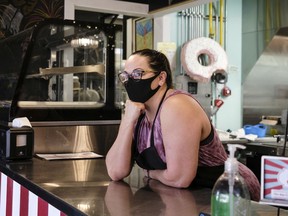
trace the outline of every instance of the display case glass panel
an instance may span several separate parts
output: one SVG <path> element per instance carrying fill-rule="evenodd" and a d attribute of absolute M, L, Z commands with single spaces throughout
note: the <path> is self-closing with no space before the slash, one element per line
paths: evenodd
<path fill-rule="evenodd" d="M 91 106 L 96 107 L 100 107 L 104 105 L 106 99 L 105 76 L 107 37 L 104 32 L 97 28 L 84 28 L 80 26 L 58 25 L 47 25 L 39 30 L 37 35 L 36 42 L 32 50 L 32 57 L 28 66 L 22 89 L 19 98 L 19 107 L 44 107 L 51 106 L 55 108 L 60 107 L 73 107 L 82 106 L 87 107 Z"/>
<path fill-rule="evenodd" d="M 0 70 L 0 87 L 3 93 L 0 97 L 2 106 L 8 109 L 9 120 L 19 116 L 25 116 L 34 121 L 93 120 L 119 119 L 121 111 L 115 106 L 115 80 L 114 52 L 115 34 L 118 28 L 113 25 L 92 24 L 85 22 L 80 22 L 65 20 L 46 20 L 38 25 L 4 41 L 0 41 L 0 57 L 4 56 L 0 61 L 3 66 Z M 75 112 L 79 110 L 82 112 Z"/>

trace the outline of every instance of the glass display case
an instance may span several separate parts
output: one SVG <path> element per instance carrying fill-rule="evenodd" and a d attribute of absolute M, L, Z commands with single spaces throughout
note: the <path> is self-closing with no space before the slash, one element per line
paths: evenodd
<path fill-rule="evenodd" d="M 65 20 L 47 20 L 10 38 L 0 41 L 0 85 L 1 121 L 9 122 L 15 118 L 24 116 L 33 122 L 46 121 L 44 122 L 75 121 L 112 120 L 119 120 L 121 115 L 121 110 L 116 106 L 115 97 L 115 68 L 114 64 L 115 32 L 118 30 L 116 25 L 96 24 Z"/>
<path fill-rule="evenodd" d="M 12 128 L 14 119 L 26 117 L 31 123 L 34 137 L 24 142 L 29 148 L 29 158 L 32 150 L 36 153 L 64 153 L 92 151 L 102 154 L 106 153 L 116 137 L 121 117 L 121 108 L 115 98 L 116 93 L 115 56 L 115 35 L 122 31 L 121 27 L 113 24 L 103 24 L 83 22 L 71 20 L 60 20 L 50 19 L 41 22 L 35 26 L 7 39 L 0 40 L 0 133 L 1 131 L 0 153 L 4 155 L 11 148 L 12 132 L 16 141 L 24 130 Z M 15 150 L 13 158 L 23 157 L 23 146 L 18 148 L 17 141 L 13 143 Z"/>

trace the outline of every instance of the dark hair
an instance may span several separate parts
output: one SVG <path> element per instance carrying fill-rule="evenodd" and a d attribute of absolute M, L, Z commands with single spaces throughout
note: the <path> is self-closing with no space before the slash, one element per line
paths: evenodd
<path fill-rule="evenodd" d="M 138 55 L 142 56 L 147 57 L 149 64 L 150 68 L 156 71 L 165 71 L 167 75 L 166 82 L 168 88 L 172 88 L 173 86 L 172 77 L 172 73 L 171 69 L 170 64 L 166 56 L 162 53 L 158 51 L 151 49 L 144 49 L 136 51 L 131 55 Z"/>

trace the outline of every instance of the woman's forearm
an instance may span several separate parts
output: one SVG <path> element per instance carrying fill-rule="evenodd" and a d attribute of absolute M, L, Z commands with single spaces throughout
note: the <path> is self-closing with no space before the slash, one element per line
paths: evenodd
<path fill-rule="evenodd" d="M 108 152 L 106 156 L 106 164 L 107 170 L 109 175 L 112 180 L 120 180 L 128 176 L 131 170 L 132 156 L 132 135 L 134 127 L 131 123 L 124 121 L 122 121 L 120 125 L 119 131 L 116 139 L 114 143 Z"/>
<path fill-rule="evenodd" d="M 168 186 L 179 188 L 188 188 L 195 176 L 193 176 L 185 174 L 174 173 L 170 171 L 169 173 L 168 169 L 164 169 L 166 170 L 150 170 L 149 173 L 149 177 L 153 179 L 155 179 Z"/>

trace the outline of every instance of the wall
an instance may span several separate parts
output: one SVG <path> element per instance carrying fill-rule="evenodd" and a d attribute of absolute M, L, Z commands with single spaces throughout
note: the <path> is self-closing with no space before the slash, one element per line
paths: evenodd
<path fill-rule="evenodd" d="M 64 0 L 52 0 L 54 1 L 46 0 L 42 0 L 20 1 L 9 0 L 4 2 L 0 2 L 0 39 L 8 37 L 17 33 L 24 29 L 31 27 L 36 24 L 45 18 L 58 18 L 63 19 L 64 9 Z"/>
<path fill-rule="evenodd" d="M 242 1 L 226 0 L 227 16 L 227 20 L 226 27 L 227 31 L 226 42 L 226 50 L 228 57 L 229 68 L 228 69 L 228 79 L 227 86 L 231 88 L 232 92 L 232 95 L 228 97 L 223 99 L 224 103 L 222 107 L 218 111 L 214 120 L 214 124 L 218 130 L 226 130 L 228 129 L 233 130 L 237 130 L 242 127 L 242 102 L 241 98 L 242 92 L 241 85 L 242 73 L 241 62 L 242 58 L 241 54 L 242 44 Z M 178 25 L 175 22 L 176 12 L 159 18 L 155 18 L 155 23 L 157 27 L 154 29 L 155 37 L 154 45 L 156 48 L 157 42 L 170 42 L 177 41 L 177 29 L 174 28 Z"/>
<path fill-rule="evenodd" d="M 242 123 L 242 85 L 242 66 L 241 68 L 242 57 L 241 53 L 242 47 L 242 0 L 226 0 L 227 14 L 227 24 L 226 28 L 227 32 L 226 41 L 226 50 L 228 57 L 228 62 L 229 64 L 228 75 L 229 73 L 227 86 L 231 88 L 233 94 L 224 101 L 224 105 L 220 109 L 217 114 L 216 124 L 215 124 L 218 129 L 225 130 L 229 129 L 233 130 L 237 130 L 243 126 Z"/>

